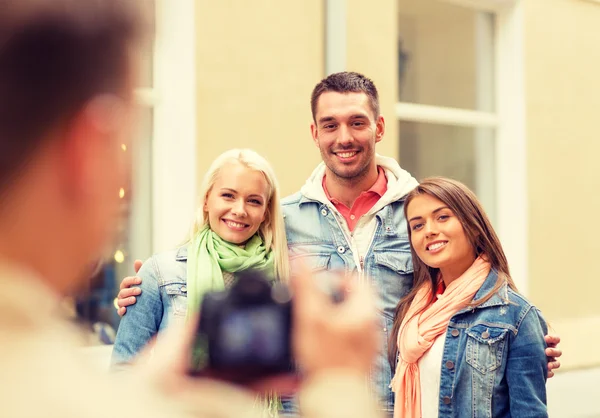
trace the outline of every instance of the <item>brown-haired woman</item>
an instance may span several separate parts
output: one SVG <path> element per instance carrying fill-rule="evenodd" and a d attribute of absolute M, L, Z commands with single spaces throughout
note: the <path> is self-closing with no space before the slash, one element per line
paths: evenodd
<path fill-rule="evenodd" d="M 407 220 L 414 268 L 414 289 L 398 304 L 392 337 L 391 352 L 398 361 L 392 385 L 396 397 L 394 417 L 501 417 L 506 416 L 547 417 L 545 380 L 547 372 L 544 337 L 546 325 L 538 310 L 518 292 L 510 276 L 505 254 L 487 216 L 473 192 L 457 181 L 437 177 L 426 179 L 406 197 L 404 209 Z"/>

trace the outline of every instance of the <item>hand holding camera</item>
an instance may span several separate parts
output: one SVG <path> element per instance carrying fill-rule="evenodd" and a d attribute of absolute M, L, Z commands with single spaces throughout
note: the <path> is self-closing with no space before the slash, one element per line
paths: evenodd
<path fill-rule="evenodd" d="M 293 311 L 295 320 L 292 338 L 295 357 L 307 378 L 331 369 L 352 371 L 368 375 L 381 342 L 377 327 L 377 315 L 374 302 L 374 295 L 368 285 L 350 277 L 341 278 L 339 283 L 344 295 L 343 301 L 339 302 L 322 291 L 307 270 L 302 275 L 294 278 L 291 283 L 294 294 L 294 302 Z"/>
<path fill-rule="evenodd" d="M 294 366 L 299 366 L 302 375 L 308 377 L 328 369 L 347 369 L 362 373 L 368 373 L 378 347 L 379 340 L 376 327 L 376 315 L 371 290 L 354 280 L 337 277 L 325 286 L 321 283 L 317 283 L 307 270 L 292 279 L 290 287 L 280 284 L 273 286 L 257 272 L 248 272 L 240 277 L 235 285 L 228 291 L 208 293 L 203 299 L 197 336 L 193 345 L 190 363 L 190 374 L 212 377 L 244 385 L 252 385 L 259 381 L 276 376 L 298 374 Z M 324 287 L 331 290 L 323 291 Z"/>

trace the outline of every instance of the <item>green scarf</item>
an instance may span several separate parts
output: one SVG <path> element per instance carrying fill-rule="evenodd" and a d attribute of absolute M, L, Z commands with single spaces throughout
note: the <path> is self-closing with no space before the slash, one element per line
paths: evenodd
<path fill-rule="evenodd" d="M 200 304 L 205 293 L 226 289 L 222 271 L 233 273 L 250 269 L 260 270 L 273 280 L 277 277 L 275 273 L 275 264 L 273 260 L 273 253 L 270 248 L 266 248 L 262 238 L 257 234 L 253 235 L 243 247 L 225 241 L 208 227 L 199 230 L 188 246 L 187 273 L 188 319 L 200 311 Z M 270 394 L 265 397 L 259 396 L 257 407 L 261 408 L 267 416 L 277 416 L 277 411 L 281 404 L 276 394 Z M 197 350 L 194 354 L 196 358 L 193 362 L 197 364 L 203 356 L 202 350 Z"/>
<path fill-rule="evenodd" d="M 209 228 L 207 227 L 199 231 L 188 246 L 187 271 L 187 286 L 188 302 L 187 319 L 199 312 L 202 299 L 206 292 L 224 290 L 224 283 L 222 271 L 233 273 L 250 269 L 255 269 L 263 272 L 273 281 L 276 277 L 274 266 L 273 252 L 266 248 L 261 237 L 256 233 L 243 247 L 225 241 Z M 267 416 L 274 417 L 278 416 L 277 411 L 281 406 L 279 398 L 276 394 L 269 394 L 265 397 L 257 396 L 257 405 Z M 194 363 L 198 364 L 204 355 L 201 349 L 194 352 Z"/>
<path fill-rule="evenodd" d="M 264 272 L 272 281 L 275 277 L 273 252 L 266 248 L 261 237 L 256 233 L 243 247 L 225 241 L 209 228 L 207 227 L 199 231 L 188 246 L 187 272 L 188 318 L 198 313 L 203 295 L 208 292 L 224 290 L 224 283 L 222 271 L 233 273 L 250 269 L 256 269 Z"/>

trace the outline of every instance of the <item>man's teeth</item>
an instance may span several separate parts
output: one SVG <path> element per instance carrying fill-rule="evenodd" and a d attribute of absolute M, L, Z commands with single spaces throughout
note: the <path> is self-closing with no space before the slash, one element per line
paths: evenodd
<path fill-rule="evenodd" d="M 336 154 L 343 158 L 349 158 L 357 154 L 357 152 L 345 152 L 341 153 L 338 153 Z"/>
<path fill-rule="evenodd" d="M 246 226 L 245 224 L 235 222 L 231 221 L 226 221 L 227 224 L 232 227 L 237 228 L 242 228 Z"/>
<path fill-rule="evenodd" d="M 433 244 L 429 246 L 428 245 L 428 250 L 433 251 L 438 249 L 446 245 L 448 243 L 446 242 L 441 242 Z"/>

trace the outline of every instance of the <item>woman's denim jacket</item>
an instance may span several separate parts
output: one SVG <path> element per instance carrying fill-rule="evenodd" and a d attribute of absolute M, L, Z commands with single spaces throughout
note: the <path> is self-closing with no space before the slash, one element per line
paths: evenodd
<path fill-rule="evenodd" d="M 179 320 L 184 320 L 187 312 L 187 246 L 154 255 L 144 263 L 137 275 L 142 279 L 141 287 L 142 293 L 135 304 L 127 308 L 127 314 L 122 317 L 113 349 L 111 364 L 116 365 L 131 362 L 138 353 L 144 348 L 151 338 L 168 326 L 170 321 Z"/>
<path fill-rule="evenodd" d="M 439 418 L 454 417 L 547 417 L 546 394 L 547 359 L 545 355 L 546 344 L 543 337 L 547 332 L 547 326 L 538 309 L 524 298 L 504 284 L 490 299 L 477 307 L 464 309 L 452 317 L 446 332 L 442 363 L 439 402 Z M 491 291 L 497 280 L 497 272 L 492 270 L 481 288 L 476 294 L 474 300 L 481 299 Z"/>
<path fill-rule="evenodd" d="M 403 211 L 403 199 L 389 204 L 376 214 L 377 226 L 371 243 L 363 261 L 364 277 L 369 279 L 378 295 L 376 301 L 379 313 L 382 344 L 371 375 L 371 383 L 383 408 L 389 412 L 393 411 L 394 395 L 389 386 L 392 376 L 392 372 L 387 353 L 389 335 L 391 331 L 396 307 L 400 299 L 411 289 L 413 282 L 413 268 L 408 237 L 406 221 Z M 297 193 L 284 199 L 282 203 L 292 270 L 300 263 L 311 269 L 315 276 L 326 275 L 330 269 L 348 273 L 357 273 L 357 268 L 351 247 L 329 206 L 318 201 L 310 199 L 301 194 Z"/>

